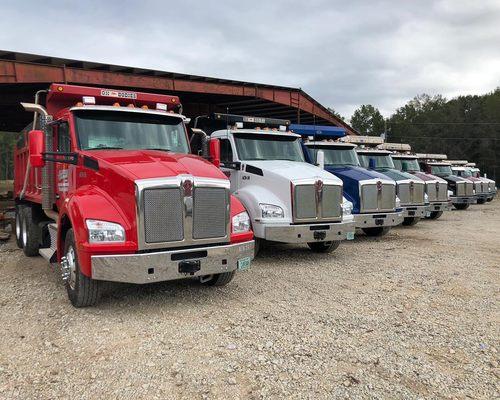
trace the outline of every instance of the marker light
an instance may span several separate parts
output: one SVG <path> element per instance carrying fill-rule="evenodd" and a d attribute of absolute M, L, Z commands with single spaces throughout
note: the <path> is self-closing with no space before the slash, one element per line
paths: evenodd
<path fill-rule="evenodd" d="M 83 96 L 83 98 L 82 99 L 84 104 L 96 105 L 95 97 L 91 96 Z"/>
<path fill-rule="evenodd" d="M 167 111 L 167 105 L 162 103 L 156 103 L 156 109 L 160 111 Z"/>
<path fill-rule="evenodd" d="M 63 87 L 62 86 L 58 86 L 57 89 L 60 93 L 61 92 L 63 91 Z"/>
<path fill-rule="evenodd" d="M 282 125 L 280 125 L 279 128 L 280 131 L 285 132 L 286 130 L 286 126 Z"/>
<path fill-rule="evenodd" d="M 131 103 L 126 106 L 129 108 L 135 108 L 135 105 Z"/>
<path fill-rule="evenodd" d="M 148 106 L 146 105 L 144 105 L 140 108 L 143 109 L 148 110 Z"/>
<path fill-rule="evenodd" d="M 77 102 L 75 106 L 78 107 L 83 107 L 84 104 L 81 102 Z"/>
<path fill-rule="evenodd" d="M 243 122 L 237 122 L 236 121 L 235 126 L 237 129 L 242 129 L 243 127 Z"/>
<path fill-rule="evenodd" d="M 112 105 L 115 107 L 120 107 L 120 103 L 116 102 Z"/>

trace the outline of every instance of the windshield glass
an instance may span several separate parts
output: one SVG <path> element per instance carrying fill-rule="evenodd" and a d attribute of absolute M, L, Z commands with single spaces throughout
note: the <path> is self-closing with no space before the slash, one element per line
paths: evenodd
<path fill-rule="evenodd" d="M 345 148 L 325 147 L 315 148 L 312 146 L 307 146 L 309 152 L 313 161 L 317 163 L 317 154 L 318 150 L 322 150 L 324 153 L 324 161 L 325 165 L 344 166 L 360 166 L 359 162 L 358 157 L 354 148 Z"/>
<path fill-rule="evenodd" d="M 170 151 L 180 153 L 190 153 L 183 122 L 179 119 L 155 114 L 115 111 L 82 110 L 74 112 L 76 129 L 80 148 L 84 150 L 115 149 L 125 149 L 129 150 L 148 149 Z"/>
<path fill-rule="evenodd" d="M 462 177 L 468 178 L 472 176 L 472 174 L 470 170 L 454 170 L 452 169 L 454 175 Z"/>
<path fill-rule="evenodd" d="M 273 136 L 266 134 L 244 134 L 238 133 L 234 135 L 239 158 L 241 161 L 258 160 L 287 160 L 303 162 L 304 158 L 298 138 L 291 136 Z"/>
<path fill-rule="evenodd" d="M 420 171 L 420 168 L 417 159 L 409 159 L 393 158 L 393 162 L 396 168 L 397 169 L 404 172 L 409 171 L 413 172 L 416 171 Z"/>
<path fill-rule="evenodd" d="M 450 166 L 448 165 L 431 165 L 431 174 L 436 175 L 440 175 L 444 176 L 451 175 L 453 174 Z"/>
<path fill-rule="evenodd" d="M 361 164 L 364 168 L 370 168 L 370 160 L 373 160 L 375 170 L 376 169 L 389 168 L 394 169 L 395 167 L 392 159 L 389 154 L 374 153 L 372 154 L 364 153 L 366 154 L 359 154 L 358 152 L 358 157 Z"/>

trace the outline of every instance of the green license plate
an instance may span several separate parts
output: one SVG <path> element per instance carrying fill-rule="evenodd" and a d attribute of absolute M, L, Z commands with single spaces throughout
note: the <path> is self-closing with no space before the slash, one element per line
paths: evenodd
<path fill-rule="evenodd" d="M 354 237 L 355 233 L 353 232 L 348 232 L 347 235 L 347 240 L 354 240 Z"/>
<path fill-rule="evenodd" d="M 247 270 L 250 266 L 251 262 L 251 258 L 249 257 L 244 257 L 246 258 L 239 259 L 237 263 L 237 269 L 240 271 Z"/>

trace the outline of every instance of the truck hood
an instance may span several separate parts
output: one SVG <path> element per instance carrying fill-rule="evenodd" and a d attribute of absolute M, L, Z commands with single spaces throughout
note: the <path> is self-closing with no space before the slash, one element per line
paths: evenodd
<path fill-rule="evenodd" d="M 269 174 L 286 179 L 290 181 L 294 181 L 302 179 L 313 178 L 319 178 L 327 180 L 336 181 L 339 185 L 343 182 L 337 177 L 328 172 L 308 163 L 285 160 L 259 160 L 257 161 L 247 161 L 246 164 L 259 168 L 263 171 L 264 175 Z"/>
<path fill-rule="evenodd" d="M 411 174 L 406 172 L 402 172 L 394 169 L 389 168 L 385 168 L 383 169 L 377 169 L 377 171 L 387 176 L 396 181 L 406 180 L 410 179 L 413 180 L 418 181 L 421 179 Z"/>
<path fill-rule="evenodd" d="M 133 180 L 142 179 L 168 177 L 180 175 L 188 175 L 212 178 L 226 179 L 225 175 L 217 168 L 208 161 L 196 156 L 185 154 L 152 150 L 94 150 L 81 153 L 98 161 L 100 165 L 113 169 L 116 173 L 124 175 Z"/>
<path fill-rule="evenodd" d="M 387 176 L 383 174 L 373 170 L 369 170 L 358 166 L 338 166 L 340 167 L 332 166 L 326 166 L 325 169 L 330 172 L 340 177 L 355 181 L 359 181 L 373 179 L 387 179 Z"/>
<path fill-rule="evenodd" d="M 415 171 L 410 173 L 413 175 L 419 178 L 424 181 L 436 181 L 444 183 L 446 182 L 444 179 L 434 175 L 425 173 L 420 171 Z"/>

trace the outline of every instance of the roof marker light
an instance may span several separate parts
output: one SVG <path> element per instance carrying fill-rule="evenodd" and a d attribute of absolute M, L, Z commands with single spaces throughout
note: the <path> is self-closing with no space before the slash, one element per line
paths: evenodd
<path fill-rule="evenodd" d="M 116 102 L 112 105 L 115 107 L 120 107 L 120 103 Z"/>
<path fill-rule="evenodd" d="M 62 86 L 58 86 L 57 89 L 60 93 L 61 92 L 64 90 Z"/>
<path fill-rule="evenodd" d="M 144 105 L 140 108 L 143 109 L 148 110 L 149 109 L 147 105 Z"/>
<path fill-rule="evenodd" d="M 167 105 L 163 103 L 156 103 L 156 109 L 160 111 L 167 111 Z"/>
<path fill-rule="evenodd" d="M 126 106 L 129 108 L 135 108 L 135 105 L 131 103 Z"/>
<path fill-rule="evenodd" d="M 77 102 L 75 106 L 78 107 L 83 107 L 84 104 L 81 102 Z"/>
<path fill-rule="evenodd" d="M 89 104 L 94 105 L 96 104 L 95 99 L 95 97 L 91 96 L 83 96 L 82 101 L 83 99 L 83 104 Z"/>

